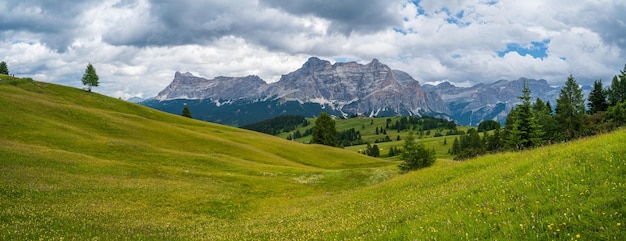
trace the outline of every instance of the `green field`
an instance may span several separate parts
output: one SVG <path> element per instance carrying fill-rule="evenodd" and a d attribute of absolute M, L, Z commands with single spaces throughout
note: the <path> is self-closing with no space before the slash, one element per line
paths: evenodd
<path fill-rule="evenodd" d="M 626 130 L 622 129 L 610 134 L 523 152 L 491 155 L 462 162 L 439 159 L 432 167 L 402 175 L 397 174 L 396 161 L 366 157 L 353 151 L 316 145 L 307 145 L 249 131 L 179 117 L 82 90 L 45 83 L 14 79 L 0 74 L 0 227 L 0 240 L 277 240 L 529 240 L 626 240 Z"/>
<path fill-rule="evenodd" d="M 360 133 L 364 142 L 368 142 L 371 145 L 377 144 L 380 149 L 381 158 L 386 158 L 390 160 L 399 160 L 399 156 L 387 158 L 390 147 L 402 148 L 404 144 L 404 140 L 409 134 L 409 130 L 403 130 L 399 132 L 390 128 L 386 128 L 386 120 L 391 119 L 392 125 L 402 117 L 381 117 L 379 118 L 365 118 L 335 119 L 336 129 L 338 132 L 347 130 L 353 128 Z M 452 159 L 455 157 L 447 152 L 452 146 L 454 140 L 458 135 L 445 136 L 448 129 L 432 129 L 434 130 L 413 133 L 418 141 L 424 144 L 426 148 L 435 150 L 438 159 Z M 290 132 L 282 133 L 276 136 L 286 139 L 295 131 L 299 131 L 303 133 L 309 128 L 313 127 L 315 122 L 315 118 L 306 118 L 311 124 L 302 128 L 301 126 Z M 345 149 L 353 152 L 362 153 L 366 148 L 366 144 L 351 146 L 342 147 Z M 311 135 L 293 140 L 296 142 L 305 143 L 310 143 Z M 467 132 L 468 129 L 476 127 L 462 126 L 457 126 L 457 130 Z M 385 136 L 389 136 L 392 141 L 376 143 L 376 140 L 385 138 Z M 379 131 L 379 135 L 375 133 L 377 128 L 380 130 L 387 129 L 386 135 Z M 439 137 L 434 137 L 437 132 L 443 135 Z M 401 140 L 396 140 L 399 135 Z"/>

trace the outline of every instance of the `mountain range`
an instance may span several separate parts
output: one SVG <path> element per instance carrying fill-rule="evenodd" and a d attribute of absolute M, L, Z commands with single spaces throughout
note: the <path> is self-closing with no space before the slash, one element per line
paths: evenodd
<path fill-rule="evenodd" d="M 558 95 L 558 89 L 549 85 L 547 81 L 522 78 L 513 81 L 499 80 L 491 84 L 480 84 L 470 87 L 458 87 L 446 82 L 436 85 L 422 85 L 406 72 L 395 70 L 375 59 L 365 65 L 354 62 L 338 62 L 334 64 L 316 57 L 311 57 L 296 71 L 283 75 L 278 82 L 268 84 L 258 76 L 202 78 L 189 73 L 176 72 L 173 81 L 154 98 L 141 102 L 144 105 L 171 113 L 180 114 L 184 105 L 188 105 L 194 118 L 212 122 L 238 126 L 256 122 L 284 114 L 295 114 L 313 117 L 323 111 L 333 115 L 347 117 L 352 115 L 371 116 L 387 116 L 402 115 L 417 116 L 428 115 L 452 119 L 460 125 L 478 125 L 480 121 L 490 119 L 503 122 L 507 114 L 517 102 L 525 82 L 529 87 L 533 98 L 539 97 L 545 101 L 553 101 Z"/>

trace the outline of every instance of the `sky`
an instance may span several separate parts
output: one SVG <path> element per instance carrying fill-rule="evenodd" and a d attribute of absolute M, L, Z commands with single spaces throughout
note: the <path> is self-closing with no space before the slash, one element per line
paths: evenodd
<path fill-rule="evenodd" d="M 436 84 L 447 81 L 458 86 L 469 86 L 479 83 L 491 83 L 501 79 L 515 80 L 521 77 L 543 79 L 556 86 L 563 84 L 570 74 L 581 84 L 589 84 L 600 78 L 606 86 L 626 63 L 626 1 L 622 0 L 459 0 L 234 0 L 67 0 L 61 1 L 39 0 L 2 0 L 0 4 L 0 61 L 5 61 L 11 73 L 17 76 L 82 88 L 81 78 L 88 63 L 93 64 L 100 78 L 100 86 L 93 91 L 118 98 L 153 97 L 171 82 L 176 71 L 187 72 L 204 77 L 257 75 L 269 83 L 278 81 L 281 75 L 296 71 L 311 55 L 334 62 L 356 61 L 365 64 L 375 58 L 394 69 L 405 71 L 422 84 Z"/>

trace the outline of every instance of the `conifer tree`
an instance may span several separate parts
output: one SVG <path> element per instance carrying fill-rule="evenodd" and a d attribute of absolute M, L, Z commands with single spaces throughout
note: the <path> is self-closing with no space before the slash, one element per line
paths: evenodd
<path fill-rule="evenodd" d="M 84 73 L 82 77 L 82 83 L 87 86 L 87 92 L 91 92 L 92 87 L 97 87 L 99 84 L 99 78 L 94 67 L 93 67 L 91 63 L 89 63 L 86 68 Z"/>
<path fill-rule="evenodd" d="M 398 166 L 402 172 L 406 172 L 417 169 L 427 167 L 433 164 L 436 159 L 434 150 L 427 150 L 422 143 L 417 142 L 414 135 L 411 130 L 408 135 L 405 139 L 404 149 L 401 154 L 401 159 L 404 161 Z"/>
<path fill-rule="evenodd" d="M 625 65 L 623 70 L 620 71 L 620 75 L 616 76 L 612 79 L 612 82 L 607 94 L 608 96 L 608 103 L 610 106 L 614 106 L 618 104 L 619 103 L 626 101 L 626 65 Z"/>
<path fill-rule="evenodd" d="M 538 124 L 530 102 L 530 90 L 525 83 L 522 92 L 522 96 L 517 97 L 523 102 L 516 106 L 516 111 L 511 113 L 515 115 L 513 118 L 513 124 L 507 138 L 507 142 L 508 146 L 517 149 L 522 149 L 530 147 L 539 146 L 542 141 L 542 137 L 543 133 L 539 124 Z"/>
<path fill-rule="evenodd" d="M 605 90 L 603 88 L 601 80 L 596 80 L 594 83 L 593 88 L 589 95 L 588 100 L 589 114 L 593 114 L 598 112 L 602 112 L 606 111 L 608 107 L 607 98 L 607 94 Z"/>
<path fill-rule="evenodd" d="M 460 154 L 461 150 L 461 145 L 460 147 L 459 139 L 455 137 L 455 139 L 454 139 L 452 147 L 451 152 L 452 155 L 456 155 Z"/>
<path fill-rule="evenodd" d="M 10 75 L 9 74 L 8 68 L 6 62 L 2 61 L 1 63 L 0 61 L 0 74 Z"/>
<path fill-rule="evenodd" d="M 189 107 L 185 104 L 182 111 L 182 116 L 190 118 L 192 118 L 192 117 Z"/>
<path fill-rule="evenodd" d="M 571 74 L 562 88 L 558 100 L 557 98 L 556 114 L 555 118 L 559 126 L 559 131 L 564 134 L 566 139 L 570 139 L 578 137 L 580 135 L 585 111 L 584 101 L 581 88 Z"/>
<path fill-rule="evenodd" d="M 380 149 L 375 143 L 371 148 L 371 156 L 374 157 L 378 157 L 380 154 Z"/>
<path fill-rule="evenodd" d="M 543 140 L 547 141 L 551 141 L 556 140 L 557 124 L 555 119 L 552 113 L 551 107 L 549 101 L 545 103 L 539 98 L 537 98 L 533 106 L 534 113 L 536 118 L 537 124 L 539 124 L 543 133 Z"/>
<path fill-rule="evenodd" d="M 501 128 L 500 126 L 496 126 L 496 128 L 494 131 L 493 135 L 490 135 L 487 139 L 486 150 L 489 151 L 496 151 L 502 147 L 501 140 Z"/>
<path fill-rule="evenodd" d="M 551 104 L 550 101 L 547 101 L 546 104 L 546 108 L 551 115 L 553 113 L 553 109 Z"/>
<path fill-rule="evenodd" d="M 317 144 L 321 144 L 331 146 L 337 146 L 337 133 L 334 120 L 326 113 L 321 113 L 318 117 L 315 122 L 315 126 L 313 130 L 311 142 Z"/>

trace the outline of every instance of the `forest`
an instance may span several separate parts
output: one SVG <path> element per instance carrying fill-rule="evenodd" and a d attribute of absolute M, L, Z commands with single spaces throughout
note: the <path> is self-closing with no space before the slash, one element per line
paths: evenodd
<path fill-rule="evenodd" d="M 521 103 L 516 105 L 508 114 L 503 128 L 489 120 L 479 124 L 478 130 L 472 129 L 454 139 L 450 152 L 458 161 L 487 153 L 512 150 L 520 150 L 568 141 L 611 131 L 626 123 L 626 65 L 623 70 L 613 78 L 611 84 L 608 88 L 604 88 L 601 80 L 596 80 L 587 98 L 583 96 L 582 89 L 573 76 L 570 75 L 561 90 L 555 106 L 538 98 L 532 102 L 529 88 L 526 85 L 519 97 Z"/>

